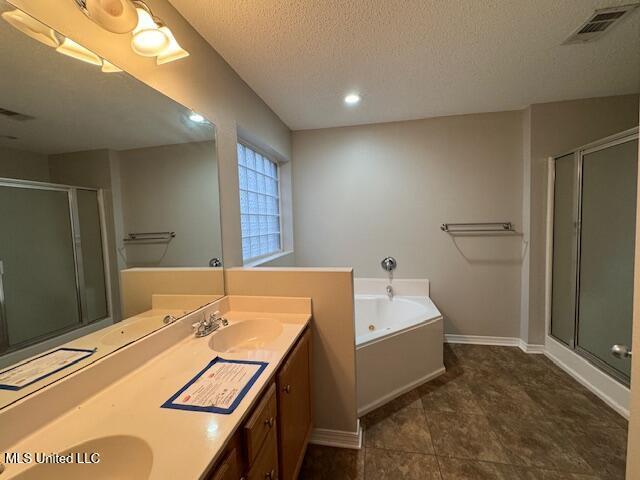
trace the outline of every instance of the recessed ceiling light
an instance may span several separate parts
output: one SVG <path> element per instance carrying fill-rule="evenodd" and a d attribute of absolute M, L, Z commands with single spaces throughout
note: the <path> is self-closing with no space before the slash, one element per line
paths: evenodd
<path fill-rule="evenodd" d="M 189 117 L 190 120 L 196 123 L 204 123 L 207 121 L 206 120 L 202 115 L 195 112 L 192 112 Z"/>
<path fill-rule="evenodd" d="M 359 103 L 361 99 L 360 95 L 355 93 L 347 94 L 344 98 L 344 102 L 348 105 L 354 105 Z"/>

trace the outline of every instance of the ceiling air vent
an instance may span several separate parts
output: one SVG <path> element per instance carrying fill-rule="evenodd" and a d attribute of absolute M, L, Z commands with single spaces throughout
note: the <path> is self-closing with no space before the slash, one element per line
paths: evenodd
<path fill-rule="evenodd" d="M 605 32 L 610 31 L 614 25 L 618 23 L 638 7 L 640 3 L 619 6 L 601 9 L 596 10 L 585 23 L 584 23 L 562 44 L 571 44 L 589 42 L 597 39 L 602 36 Z"/>
<path fill-rule="evenodd" d="M 13 120 L 19 121 L 23 121 L 32 120 L 36 117 L 34 117 L 24 114 L 6 109 L 0 107 L 0 115 L 7 117 Z"/>

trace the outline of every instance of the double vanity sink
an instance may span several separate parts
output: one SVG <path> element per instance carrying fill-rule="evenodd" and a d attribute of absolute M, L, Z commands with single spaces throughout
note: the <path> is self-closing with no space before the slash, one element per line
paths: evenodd
<path fill-rule="evenodd" d="M 307 425 L 291 425 L 287 418 L 296 419 L 285 409 L 288 399 L 279 396 L 291 394 L 291 379 L 306 375 L 306 398 L 310 399 L 308 328 L 311 316 L 310 300 L 230 296 L 190 314 L 75 373 L 69 377 L 84 377 L 70 381 L 64 395 L 75 395 L 79 401 L 69 410 L 70 400 L 61 398 L 62 381 L 57 382 L 11 407 L 19 410 L 11 418 L 11 412 L 0 411 L 0 423 L 8 413 L 6 428 L 30 410 L 51 411 L 51 416 L 28 435 L 15 440 L 4 437 L 7 431 L 0 432 L 0 451 L 23 454 L 47 455 L 62 462 L 71 459 L 73 463 L 5 464 L 0 479 L 75 478 L 109 479 L 180 478 L 236 478 L 224 474 L 232 471 L 227 464 L 231 459 L 237 472 L 248 478 L 275 478 L 279 466 L 288 461 L 287 471 L 296 473 L 301 459 L 282 459 L 284 445 L 280 442 L 295 441 L 297 445 L 287 445 L 287 452 L 300 450 L 301 437 L 305 447 L 310 429 L 310 405 Z M 230 360 L 250 360 L 266 362 L 267 366 L 232 413 L 222 414 L 161 408 L 162 404 L 217 356 Z M 219 310 L 230 323 L 199 339 L 192 334 L 191 325 Z M 278 398 L 277 417 L 273 413 L 258 423 L 260 434 L 251 431 L 252 419 L 261 416 L 268 402 L 274 410 Z M 292 358 L 306 338 L 304 365 Z M 142 357 L 147 360 L 130 372 L 131 360 Z M 103 372 L 128 372 L 117 379 Z M 288 432 L 297 428 L 305 434 L 292 437 Z M 152 315 L 140 317 L 140 322 L 158 320 Z M 274 429 L 273 439 L 261 430 L 268 427 Z M 266 398 L 272 391 L 276 392 L 274 401 Z M 275 428 L 285 431 L 275 439 Z M 245 439 L 254 438 L 250 446 Z"/>

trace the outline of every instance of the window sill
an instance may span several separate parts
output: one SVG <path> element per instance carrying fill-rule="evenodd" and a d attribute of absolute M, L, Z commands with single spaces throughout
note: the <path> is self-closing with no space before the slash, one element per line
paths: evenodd
<path fill-rule="evenodd" d="M 273 261 L 277 259 L 288 255 L 293 254 L 293 250 L 289 250 L 287 251 L 282 251 L 272 255 L 254 260 L 244 263 L 243 267 L 257 267 L 269 262 Z"/>

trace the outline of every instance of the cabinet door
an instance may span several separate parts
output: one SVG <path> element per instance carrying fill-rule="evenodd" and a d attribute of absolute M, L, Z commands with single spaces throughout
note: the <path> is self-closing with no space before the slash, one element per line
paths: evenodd
<path fill-rule="evenodd" d="M 209 476 L 210 480 L 240 480 L 242 477 L 242 466 L 238 452 L 234 447 L 226 456 L 222 462 L 214 472 Z"/>
<path fill-rule="evenodd" d="M 292 480 L 296 478 L 301 466 L 311 428 L 311 401 L 310 378 L 310 331 L 308 328 L 277 375 L 278 401 L 278 421 L 280 474 L 280 480 Z"/>

